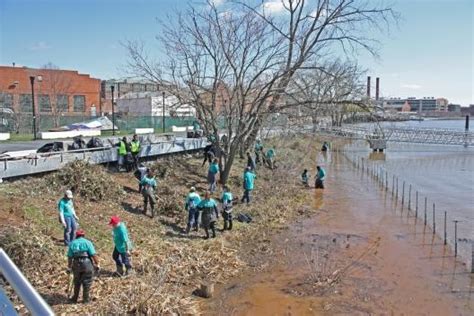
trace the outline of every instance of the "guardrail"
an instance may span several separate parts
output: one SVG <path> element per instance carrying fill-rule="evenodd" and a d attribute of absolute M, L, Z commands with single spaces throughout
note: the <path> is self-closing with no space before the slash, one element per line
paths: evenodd
<path fill-rule="evenodd" d="M 0 248 L 0 273 L 4 276 L 15 292 L 28 309 L 32 315 L 45 316 L 54 315 L 54 314 L 50 307 L 38 293 L 4 251 L 4 250 Z M 4 315 L 11 315 L 11 310 Z M 7 304 L 11 304 L 11 302 L 4 302 Z M 3 310 L 0 306 L 0 312 Z"/>
<path fill-rule="evenodd" d="M 62 152 L 56 152 L 41 154 L 36 154 L 35 156 L 12 160 L 7 158 L 0 160 L 0 179 L 4 179 L 23 176 L 52 171 L 60 169 L 65 165 L 76 160 L 86 160 L 93 164 L 102 164 L 117 161 L 118 157 L 117 147 L 101 147 L 103 148 L 85 149 Z M 140 153 L 140 157 L 150 157 L 202 149 L 207 145 L 207 140 L 204 138 L 191 139 L 187 138 L 177 138 L 170 141 L 163 141 L 155 143 L 142 144 L 142 149 Z"/>

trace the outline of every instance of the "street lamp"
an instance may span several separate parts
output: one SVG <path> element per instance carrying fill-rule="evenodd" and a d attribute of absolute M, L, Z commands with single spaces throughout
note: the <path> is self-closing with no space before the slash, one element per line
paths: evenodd
<path fill-rule="evenodd" d="M 35 99 L 34 94 L 34 88 L 35 76 L 30 76 L 31 89 L 32 101 L 32 105 L 33 123 L 33 135 L 35 141 L 37 138 L 36 118 L 36 116 Z M 42 76 L 37 76 L 38 82 L 41 82 L 42 80 Z"/>
<path fill-rule="evenodd" d="M 112 85 L 110 86 L 112 98 L 112 131 L 114 137 L 115 135 L 115 119 L 114 102 L 114 85 Z"/>
<path fill-rule="evenodd" d="M 162 115 L 162 132 L 165 133 L 165 93 L 163 90 L 162 95 L 163 102 Z"/>

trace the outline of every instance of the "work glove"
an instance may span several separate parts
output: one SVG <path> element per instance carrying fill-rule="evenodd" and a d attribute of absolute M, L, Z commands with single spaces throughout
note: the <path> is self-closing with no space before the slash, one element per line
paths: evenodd
<path fill-rule="evenodd" d="M 67 274 L 69 274 L 73 271 L 72 270 L 71 268 L 67 268 L 66 271 Z"/>
<path fill-rule="evenodd" d="M 99 274 L 100 270 L 100 266 L 95 266 L 95 274 Z"/>

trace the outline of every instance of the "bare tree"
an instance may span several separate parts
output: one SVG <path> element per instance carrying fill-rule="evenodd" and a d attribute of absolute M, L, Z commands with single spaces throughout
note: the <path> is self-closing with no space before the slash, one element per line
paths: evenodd
<path fill-rule="evenodd" d="M 267 11 L 265 3 L 233 1 L 217 7 L 212 0 L 203 6 L 192 5 L 184 12 L 179 12 L 162 25 L 160 40 L 164 45 L 168 58 L 166 62 L 159 63 L 150 58 L 142 43 L 132 41 L 125 43 L 129 54 L 129 69 L 133 74 L 158 82 L 171 82 L 171 92 L 184 104 L 191 104 L 196 108 L 197 116 L 207 133 L 218 139 L 218 132 L 223 129 L 228 136 L 222 147 L 219 141 L 215 143 L 224 153 L 225 162 L 221 175 L 221 182 L 226 182 L 236 154 L 252 143 L 267 116 L 284 110 L 288 105 L 283 98 L 294 76 L 303 69 L 319 69 L 329 60 L 342 53 L 351 53 L 360 47 L 375 55 L 377 42 L 365 35 L 368 27 L 382 28 L 384 22 L 388 24 L 395 15 L 390 8 L 371 6 L 374 1 L 334 0 L 321 0 L 316 2 L 300 0 L 282 0 L 279 13 Z"/>
<path fill-rule="evenodd" d="M 60 68 L 53 63 L 49 62 L 41 68 L 41 72 L 43 79 L 41 85 L 41 89 L 49 92 L 49 100 L 51 108 L 51 114 L 53 119 L 53 123 L 54 127 L 59 127 L 60 123 L 60 119 L 64 112 L 68 112 L 68 94 L 71 90 L 72 86 L 72 82 L 71 78 L 64 73 L 60 71 L 59 72 Z"/>

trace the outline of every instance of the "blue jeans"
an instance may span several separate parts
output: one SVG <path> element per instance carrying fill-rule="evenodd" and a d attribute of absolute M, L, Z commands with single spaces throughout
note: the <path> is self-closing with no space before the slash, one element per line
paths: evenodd
<path fill-rule="evenodd" d="M 64 220 L 66 224 L 66 226 L 64 229 L 64 243 L 66 246 L 70 244 L 69 243 L 75 239 L 76 229 L 77 231 L 77 226 L 76 221 L 74 217 L 65 217 Z"/>
<path fill-rule="evenodd" d="M 116 265 L 122 267 L 122 265 L 125 265 L 126 268 L 130 270 L 131 266 L 128 254 L 126 252 L 124 253 L 120 253 L 114 246 L 114 250 L 112 255 L 113 257 L 114 262 L 115 260 Z"/>
<path fill-rule="evenodd" d="M 241 200 L 242 204 L 245 200 L 247 204 L 250 203 L 251 198 L 250 196 L 250 192 L 251 190 L 244 189 L 244 193 L 242 198 Z"/>
<path fill-rule="evenodd" d="M 188 222 L 187 224 L 189 229 L 193 228 L 197 228 L 199 223 L 199 211 L 195 208 L 189 208 L 188 213 Z"/>

